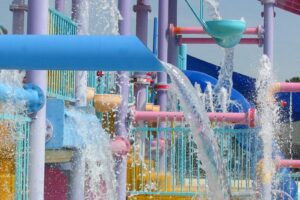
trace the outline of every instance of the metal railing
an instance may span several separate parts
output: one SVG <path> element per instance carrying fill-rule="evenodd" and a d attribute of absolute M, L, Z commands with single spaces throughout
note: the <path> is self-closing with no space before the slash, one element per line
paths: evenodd
<path fill-rule="evenodd" d="M 7 114 L 0 114 L 0 135 L 1 139 L 0 144 L 0 163 L 1 161 L 0 174 L 1 193 L 0 195 L 1 199 L 6 199 L 27 200 L 29 191 L 28 187 L 29 147 L 30 118 L 19 115 Z"/>
<path fill-rule="evenodd" d="M 191 197 L 196 196 L 207 197 L 207 180 L 204 171 L 201 166 L 201 162 L 197 157 L 197 148 L 193 141 L 193 137 L 189 129 L 184 122 L 175 124 L 168 122 L 165 127 L 158 127 L 156 123 L 148 126 L 135 128 L 131 129 L 131 136 L 134 142 L 131 152 L 128 158 L 128 170 L 127 187 L 130 195 L 151 195 L 184 196 Z M 242 148 L 242 144 L 240 144 L 236 138 L 237 135 L 250 134 L 256 130 L 252 129 L 239 129 L 222 128 L 214 130 L 218 140 L 221 153 L 224 162 L 231 187 L 234 193 L 241 192 L 254 191 L 254 184 L 255 178 L 251 172 L 250 155 L 247 150 Z M 160 146 L 156 139 L 160 137 L 164 144 Z M 249 143 L 248 138 L 242 141 L 242 143 Z"/>
<path fill-rule="evenodd" d="M 52 70 L 54 71 L 48 71 L 48 87 L 47 96 L 57 98 L 70 101 L 75 101 L 75 71 Z M 77 24 L 68 17 L 57 11 L 53 9 L 49 9 L 49 34 L 54 35 L 77 35 Z"/>

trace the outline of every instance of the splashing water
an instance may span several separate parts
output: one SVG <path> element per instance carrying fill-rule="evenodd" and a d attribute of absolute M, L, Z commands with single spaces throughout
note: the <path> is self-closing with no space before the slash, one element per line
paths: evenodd
<path fill-rule="evenodd" d="M 90 34 L 95 35 L 118 35 L 119 33 L 118 22 L 121 18 L 121 16 L 118 10 L 117 0 L 91 0 L 89 1 L 90 7 Z"/>
<path fill-rule="evenodd" d="M 218 200 L 226 200 L 231 198 L 231 193 L 230 188 L 228 184 L 226 175 L 218 145 L 217 141 L 209 124 L 209 120 L 205 110 L 204 106 L 201 102 L 201 100 L 195 91 L 194 87 L 192 85 L 185 75 L 181 71 L 181 70 L 167 63 L 163 63 L 164 66 L 171 79 L 171 83 L 175 90 L 179 93 L 178 96 L 181 105 L 185 114 L 186 121 L 190 123 L 190 125 L 193 135 L 194 140 L 197 145 L 198 155 L 202 163 L 202 166 L 205 171 L 207 175 L 208 180 L 209 192 L 208 194 L 211 199 Z"/>
<path fill-rule="evenodd" d="M 114 162 L 111 150 L 109 137 L 102 128 L 98 118 L 93 114 L 86 113 L 86 111 L 73 108 L 66 110 L 66 124 L 81 138 L 83 143 L 82 154 L 85 158 L 86 164 L 86 174 L 87 180 L 85 180 L 86 185 L 85 196 L 85 200 L 113 200 L 117 199 L 116 190 L 116 182 L 114 170 Z"/>
<path fill-rule="evenodd" d="M 262 174 L 268 175 L 272 177 L 274 169 L 273 170 L 274 166 L 272 166 L 272 154 L 274 137 L 274 133 L 278 130 L 280 125 L 278 117 L 278 106 L 274 103 L 273 98 L 273 94 L 270 94 L 271 89 L 274 79 L 272 72 L 273 72 L 272 65 L 268 57 L 264 55 L 260 61 L 262 66 L 259 72 L 259 76 L 256 83 L 257 95 L 257 102 L 258 106 L 257 111 L 257 115 L 261 122 L 261 129 L 258 135 L 262 138 L 263 148 L 263 169 Z M 272 194 L 271 190 L 272 186 L 271 180 L 269 183 L 265 183 L 265 185 L 270 184 L 266 187 L 264 187 L 263 195 L 263 199 L 268 200 L 272 198 Z"/>
<path fill-rule="evenodd" d="M 219 20 L 222 19 L 222 18 L 219 11 L 219 1 L 217 0 L 205 0 L 205 6 L 207 7 L 208 11 L 208 13 L 209 17 L 215 20 Z"/>

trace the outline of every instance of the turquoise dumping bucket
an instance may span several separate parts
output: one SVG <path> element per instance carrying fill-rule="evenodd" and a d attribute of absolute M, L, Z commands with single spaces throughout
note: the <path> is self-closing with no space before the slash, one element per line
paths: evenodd
<path fill-rule="evenodd" d="M 187 4 L 197 19 L 203 27 L 206 32 L 215 39 L 216 43 L 220 46 L 225 48 L 229 48 L 233 47 L 239 43 L 241 39 L 246 28 L 246 24 L 245 21 L 239 20 L 218 20 L 204 21 L 203 14 L 203 9 L 204 5 L 203 0 L 200 0 L 200 15 L 198 16 L 195 11 L 192 7 L 188 0 L 185 0 Z"/>
<path fill-rule="evenodd" d="M 218 45 L 225 48 L 229 48 L 233 47 L 239 43 L 241 39 L 246 28 L 246 24 L 244 21 L 240 20 L 214 20 L 210 21 L 206 21 L 206 32 L 213 37 Z"/>

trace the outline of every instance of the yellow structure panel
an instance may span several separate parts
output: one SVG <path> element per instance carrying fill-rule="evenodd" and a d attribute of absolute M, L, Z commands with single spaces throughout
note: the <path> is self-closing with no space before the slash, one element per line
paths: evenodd
<path fill-rule="evenodd" d="M 0 199 L 3 200 L 14 200 L 15 188 L 15 175 L 11 174 L 0 174 Z"/>

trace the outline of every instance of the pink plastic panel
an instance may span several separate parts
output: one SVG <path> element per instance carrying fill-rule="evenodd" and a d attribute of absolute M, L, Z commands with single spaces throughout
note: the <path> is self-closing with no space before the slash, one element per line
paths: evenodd
<path fill-rule="evenodd" d="M 300 0 L 277 0 L 276 2 L 276 6 L 287 11 L 291 12 L 295 14 L 300 15 Z"/>
<path fill-rule="evenodd" d="M 45 200 L 67 200 L 67 193 L 68 191 L 67 186 L 68 182 L 67 177 L 61 170 L 54 168 L 46 167 L 45 170 L 45 189 L 44 187 L 45 193 Z"/>

